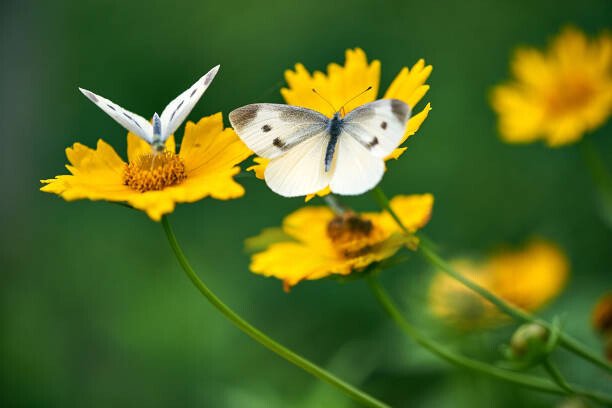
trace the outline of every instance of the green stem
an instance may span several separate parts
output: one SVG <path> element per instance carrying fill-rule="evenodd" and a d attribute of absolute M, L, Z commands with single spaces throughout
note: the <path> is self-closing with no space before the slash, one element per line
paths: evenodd
<path fill-rule="evenodd" d="M 556 383 L 534 376 L 510 371 L 476 360 L 457 354 L 435 341 L 425 336 L 405 319 L 375 276 L 371 273 L 367 278 L 370 288 L 375 297 L 392 320 L 411 338 L 420 345 L 439 357 L 457 366 L 461 367 L 505 381 L 543 392 L 562 395 L 566 394 L 573 395 L 580 395 L 594 400 L 603 404 L 612 404 L 612 397 L 568 384 L 557 371 L 558 376 L 553 378 Z M 557 380 L 561 379 L 562 384 Z"/>
<path fill-rule="evenodd" d="M 608 406 L 612 405 L 612 397 L 608 396 L 604 394 L 587 390 L 577 386 L 572 385 L 566 381 L 562 374 L 549 358 L 545 358 L 542 364 L 544 368 L 556 384 L 563 389 L 570 395 L 575 395 L 589 398 L 600 403 Z"/>
<path fill-rule="evenodd" d="M 317 378 L 334 386 L 356 401 L 367 407 L 385 408 L 389 406 L 354 387 L 275 341 L 247 322 L 218 298 L 204 283 L 198 276 L 189 263 L 176 238 L 167 216 L 163 216 L 161 221 L 169 243 L 182 268 L 194 285 L 207 299 L 212 305 L 237 327 L 256 341 L 286 360 L 299 367 Z"/>
<path fill-rule="evenodd" d="M 410 337 L 420 345 L 432 353 L 451 363 L 464 368 L 510 382 L 541 391 L 557 394 L 565 394 L 564 390 L 558 387 L 552 382 L 533 376 L 521 374 L 496 367 L 455 353 L 437 342 L 426 337 L 406 320 L 403 317 L 387 293 L 374 276 L 370 275 L 367 279 L 370 288 L 375 297 L 387 313 L 398 326 Z"/>
<path fill-rule="evenodd" d="M 553 329 L 551 324 L 528 313 L 514 306 L 503 299 L 498 297 L 483 287 L 477 284 L 456 271 L 433 250 L 431 244 L 425 239 L 421 239 L 419 247 L 419 251 L 429 262 L 490 302 L 503 312 L 518 321 L 523 322 L 537 323 L 545 327 L 550 330 Z M 574 338 L 564 333 L 560 333 L 559 338 L 559 343 L 565 348 L 588 361 L 599 366 L 609 372 L 612 372 L 612 365 L 596 353 L 588 349 Z M 375 198 L 381 207 L 387 211 L 391 215 L 398 225 L 405 233 L 409 233 L 408 229 L 404 226 L 401 220 L 391 207 L 388 199 L 380 187 L 375 187 L 374 192 Z"/>
<path fill-rule="evenodd" d="M 549 358 L 545 358 L 542 363 L 543 366 L 547 372 L 556 384 L 570 394 L 576 394 L 576 392 L 567 382 L 555 365 L 551 362 Z"/>

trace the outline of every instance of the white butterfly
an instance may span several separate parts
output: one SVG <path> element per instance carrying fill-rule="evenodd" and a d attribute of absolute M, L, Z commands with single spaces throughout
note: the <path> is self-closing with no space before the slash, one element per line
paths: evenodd
<path fill-rule="evenodd" d="M 172 135 L 185 119 L 213 80 L 219 69 L 219 64 L 213 68 L 188 89 L 182 93 L 168 104 L 162 112 L 161 117 L 156 113 L 153 115 L 152 124 L 142 117 L 124 109 L 111 101 L 85 89 L 79 88 L 82 93 L 116 121 L 129 131 L 134 133 L 149 143 L 154 151 L 160 152 L 165 149 L 165 142 L 171 134 Z"/>
<path fill-rule="evenodd" d="M 230 123 L 244 143 L 259 156 L 270 159 L 265 171 L 266 184 L 275 192 L 286 197 L 301 196 L 317 192 L 329 185 L 332 192 L 343 195 L 359 195 L 375 187 L 382 178 L 385 167 L 384 160 L 399 144 L 405 131 L 411 110 L 407 104 L 397 99 L 381 99 L 358 107 L 343 117 L 337 111 L 331 119 L 316 111 L 300 107 L 277 104 L 252 104 L 236 109 L 229 114 Z"/>

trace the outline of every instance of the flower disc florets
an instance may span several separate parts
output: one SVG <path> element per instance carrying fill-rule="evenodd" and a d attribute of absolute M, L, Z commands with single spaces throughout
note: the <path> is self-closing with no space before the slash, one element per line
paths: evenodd
<path fill-rule="evenodd" d="M 185 180 L 187 176 L 185 165 L 179 156 L 172 152 L 168 151 L 141 155 L 136 162 L 129 163 L 126 167 L 124 177 L 124 184 L 137 191 L 142 192 L 157 190 L 161 190 L 167 187 L 178 184 Z"/>

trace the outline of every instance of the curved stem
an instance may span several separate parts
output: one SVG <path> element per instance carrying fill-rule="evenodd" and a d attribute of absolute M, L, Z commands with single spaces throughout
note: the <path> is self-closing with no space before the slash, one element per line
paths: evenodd
<path fill-rule="evenodd" d="M 431 244 L 425 239 L 421 239 L 418 250 L 427 260 L 447 274 L 484 298 L 493 304 L 501 311 L 518 321 L 536 323 L 552 330 L 551 324 L 528 313 L 514 306 L 503 299 L 498 297 L 483 287 L 477 284 L 456 271 L 434 251 Z M 564 333 L 560 333 L 559 338 L 559 343 L 565 348 L 588 361 L 612 373 L 612 365 L 596 353 L 588 349 L 574 338 Z M 398 225 L 405 233 L 410 233 L 400 219 L 391 207 L 388 199 L 380 187 L 377 187 L 373 190 L 375 198 L 381 207 L 391 215 Z"/>
<path fill-rule="evenodd" d="M 549 358 L 545 358 L 542 363 L 542 365 L 553 380 L 560 387 L 570 394 L 576 394 L 576 391 L 569 385 L 555 365 L 551 362 Z"/>
<path fill-rule="evenodd" d="M 605 405 L 609 406 L 612 405 L 612 397 L 608 396 L 604 394 L 587 390 L 577 386 L 572 385 L 566 381 L 562 374 L 549 358 L 547 358 L 541 363 L 549 375 L 557 385 L 563 389 L 569 394 L 586 397 Z"/>
<path fill-rule="evenodd" d="M 451 363 L 464 368 L 510 382 L 541 391 L 557 394 L 565 394 L 564 390 L 558 387 L 552 382 L 533 376 L 521 374 L 496 367 L 455 353 L 434 340 L 429 339 L 407 321 L 403 317 L 387 293 L 375 277 L 371 275 L 367 278 L 369 286 L 373 294 L 386 312 L 399 327 L 410 337 L 420 345 L 432 353 Z"/>
<path fill-rule="evenodd" d="M 242 331 L 261 344 L 281 357 L 311 374 L 317 378 L 334 386 L 356 401 L 365 406 L 381 408 L 385 408 L 389 406 L 354 387 L 275 341 L 247 322 L 218 298 L 204 283 L 198 276 L 189 263 L 176 238 L 167 216 L 162 216 L 162 224 L 169 243 L 182 268 L 194 285 L 216 309 Z"/>
<path fill-rule="evenodd" d="M 587 390 L 568 384 L 563 378 L 559 372 L 555 370 L 556 374 L 553 378 L 555 383 L 538 377 L 506 370 L 456 353 L 424 335 L 403 317 L 387 293 L 374 275 L 370 275 L 367 279 L 371 290 L 375 297 L 387 313 L 403 332 L 424 348 L 441 358 L 457 366 L 476 372 L 539 391 L 555 394 L 579 395 L 604 404 L 612 404 L 612 398 L 604 394 Z M 555 367 L 550 364 L 551 369 Z"/>

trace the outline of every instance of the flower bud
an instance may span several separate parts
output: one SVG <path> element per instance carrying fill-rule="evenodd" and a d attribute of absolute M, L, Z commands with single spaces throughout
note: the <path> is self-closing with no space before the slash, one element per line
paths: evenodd
<path fill-rule="evenodd" d="M 538 362 L 550 352 L 550 334 L 549 330 L 539 324 L 529 323 L 521 326 L 516 330 L 511 339 L 510 346 L 507 350 L 507 357 L 511 360 L 518 361 L 530 365 Z"/>

